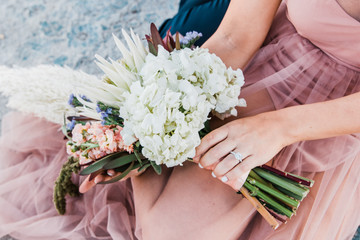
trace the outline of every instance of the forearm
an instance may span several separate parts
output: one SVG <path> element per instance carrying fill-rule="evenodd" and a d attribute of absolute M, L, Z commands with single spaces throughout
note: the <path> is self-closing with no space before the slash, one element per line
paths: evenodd
<path fill-rule="evenodd" d="M 246 0 L 234 0 L 236 1 L 231 1 L 228 9 L 219 27 L 212 37 L 207 40 L 202 47 L 207 48 L 221 58 L 227 66 L 231 66 L 233 68 L 243 68 L 259 48 L 262 44 L 268 32 L 275 14 L 281 1 L 279 0 L 254 0 L 250 1 Z"/>
<path fill-rule="evenodd" d="M 319 139 L 360 132 L 360 93 L 356 93 L 351 95 L 334 100 L 318 103 L 291 107 L 273 112 L 273 116 L 279 121 L 281 126 L 285 126 L 281 130 L 286 137 L 287 141 L 286 145 L 299 141 Z"/>

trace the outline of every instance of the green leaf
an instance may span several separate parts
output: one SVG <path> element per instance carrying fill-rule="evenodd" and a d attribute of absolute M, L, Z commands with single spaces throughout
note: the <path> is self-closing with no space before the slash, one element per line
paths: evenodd
<path fill-rule="evenodd" d="M 93 180 L 95 177 L 103 173 L 105 171 L 102 169 L 99 170 L 90 174 L 89 181 Z"/>
<path fill-rule="evenodd" d="M 149 52 L 156 56 L 158 55 L 157 47 L 156 49 L 154 45 L 154 44 L 150 42 L 148 42 Z"/>
<path fill-rule="evenodd" d="M 71 142 L 72 139 L 69 135 L 68 137 L 68 132 L 66 126 L 66 119 L 64 114 L 64 122 L 62 127 L 61 128 L 63 135 L 67 137 L 67 140 L 68 138 Z"/>
<path fill-rule="evenodd" d="M 162 170 L 161 166 L 156 164 L 154 161 L 150 161 L 151 165 L 155 171 L 158 175 L 161 175 Z"/>
<path fill-rule="evenodd" d="M 69 136 L 67 130 L 66 125 L 63 125 L 61 128 L 63 135 L 66 136 L 67 139 L 71 141 L 72 138 Z"/>
<path fill-rule="evenodd" d="M 150 162 L 146 164 L 145 164 L 138 169 L 138 172 L 144 171 L 145 170 L 152 165 L 151 164 Z"/>
<path fill-rule="evenodd" d="M 115 158 L 116 158 L 123 152 L 116 152 L 118 153 L 111 154 L 106 156 L 90 165 L 84 169 L 78 174 L 83 175 L 87 175 L 97 171 L 101 169 L 103 169 L 104 165 L 105 165 L 111 161 Z"/>
<path fill-rule="evenodd" d="M 134 148 L 134 153 L 139 163 L 142 165 L 142 159 L 144 159 L 144 156 L 135 149 Z"/>
<path fill-rule="evenodd" d="M 130 173 L 134 168 L 133 169 L 135 162 L 136 161 L 132 161 L 129 167 L 122 173 L 120 175 L 115 177 L 108 181 L 101 182 L 98 184 L 107 184 L 116 182 L 120 180 Z"/>
<path fill-rule="evenodd" d="M 131 154 L 125 153 L 128 155 L 122 155 L 121 157 L 117 157 L 117 158 L 112 160 L 104 165 L 103 168 L 106 170 L 118 168 L 130 163 L 133 162 L 137 161 L 135 154 Z"/>
<path fill-rule="evenodd" d="M 210 121 L 208 120 L 204 123 L 205 129 L 209 134 L 211 132 Z"/>

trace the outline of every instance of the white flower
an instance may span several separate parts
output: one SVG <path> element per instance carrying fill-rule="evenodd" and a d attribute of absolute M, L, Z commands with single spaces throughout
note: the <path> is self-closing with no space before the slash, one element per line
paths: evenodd
<path fill-rule="evenodd" d="M 195 155 L 195 148 L 200 142 L 199 132 L 204 126 L 210 112 L 215 111 L 219 114 L 231 114 L 236 115 L 236 107 L 244 104 L 238 98 L 243 81 L 243 76 L 241 70 L 234 71 L 226 66 L 216 55 L 209 53 L 207 49 L 188 49 L 176 50 L 170 53 L 159 45 L 157 57 L 147 52 L 137 37 L 132 33 L 132 39 L 123 31 L 129 50 L 115 37 L 115 41 L 123 56 L 122 60 L 109 62 L 98 56 L 99 65 L 106 75 L 102 84 L 98 84 L 96 88 L 88 87 L 84 90 L 97 100 L 111 106 L 117 106 L 120 110 L 120 116 L 124 121 L 124 129 L 120 132 L 127 146 L 138 140 L 142 147 L 142 154 L 149 159 L 159 164 L 165 164 L 169 167 L 179 165 Z M 95 111 L 91 104 L 84 103 L 86 106 L 83 112 Z"/>

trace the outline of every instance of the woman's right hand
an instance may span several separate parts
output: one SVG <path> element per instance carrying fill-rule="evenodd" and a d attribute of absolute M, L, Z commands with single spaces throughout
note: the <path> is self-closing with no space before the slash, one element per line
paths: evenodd
<path fill-rule="evenodd" d="M 196 156 L 192 159 L 198 163 L 200 167 L 212 171 L 212 175 L 233 188 L 238 191 L 245 181 L 250 170 L 256 167 L 267 163 L 284 147 L 292 143 L 292 138 L 289 138 L 286 126 L 279 111 L 273 111 L 246 118 L 237 119 L 218 128 L 208 134 L 202 139 L 201 144 L 197 147 Z"/>

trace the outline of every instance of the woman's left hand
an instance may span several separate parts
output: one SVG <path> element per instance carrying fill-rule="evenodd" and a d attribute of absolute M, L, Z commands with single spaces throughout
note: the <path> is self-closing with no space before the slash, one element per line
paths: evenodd
<path fill-rule="evenodd" d="M 113 170 L 107 170 L 106 173 L 97 175 L 96 177 L 91 180 L 90 179 L 90 175 L 86 177 L 86 178 L 81 184 L 79 188 L 79 192 L 81 193 L 85 193 L 95 186 L 97 184 L 102 182 L 109 181 L 118 176 L 122 173 L 120 172 L 116 172 Z M 135 169 L 131 171 L 122 179 L 119 181 L 124 181 L 129 178 L 141 175 L 145 170 L 143 170 L 139 172 L 138 169 Z"/>
<path fill-rule="evenodd" d="M 291 143 L 287 133 L 286 126 L 281 119 L 281 114 L 279 115 L 277 111 L 260 114 L 255 116 L 235 120 L 209 133 L 202 139 L 201 144 L 197 147 L 196 156 L 192 159 L 199 164 L 199 166 L 212 171 L 212 175 L 238 191 L 244 183 L 251 169 L 264 164 L 271 160 L 282 148 Z"/>

